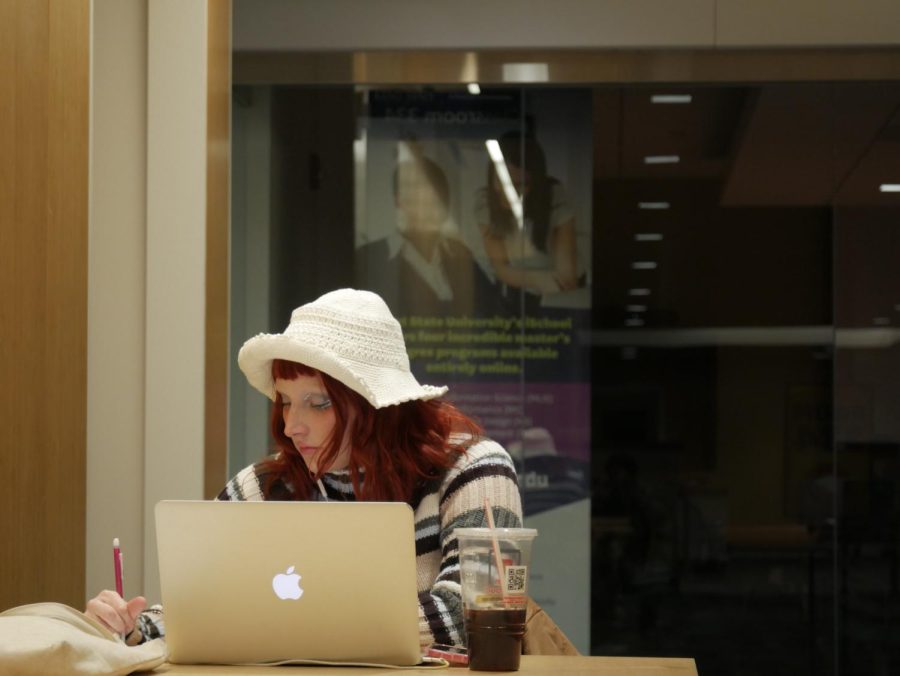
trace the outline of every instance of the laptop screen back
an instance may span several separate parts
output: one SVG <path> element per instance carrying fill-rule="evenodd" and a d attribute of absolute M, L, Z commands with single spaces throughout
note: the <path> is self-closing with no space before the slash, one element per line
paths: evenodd
<path fill-rule="evenodd" d="M 178 663 L 248 663 L 301 659 L 410 665 L 420 662 L 413 513 L 406 503 L 260 502 L 162 501 L 155 506 L 161 588 L 170 661 Z"/>

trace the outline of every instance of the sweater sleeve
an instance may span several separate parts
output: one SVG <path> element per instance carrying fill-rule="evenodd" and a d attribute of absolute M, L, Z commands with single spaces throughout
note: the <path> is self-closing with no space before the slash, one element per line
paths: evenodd
<path fill-rule="evenodd" d="M 266 476 L 264 472 L 262 463 L 256 463 L 241 470 L 227 482 L 216 498 L 217 501 L 262 501 L 266 499 L 263 492 L 263 486 Z"/>
<path fill-rule="evenodd" d="M 137 645 L 158 638 L 165 638 L 165 627 L 162 612 L 162 607 L 157 604 L 144 611 L 137 617 L 134 631 L 131 632 L 125 640 L 128 645 Z"/>
<path fill-rule="evenodd" d="M 501 445 L 489 440 L 483 440 L 468 449 L 443 480 L 439 496 L 439 534 L 441 549 L 441 560 L 439 572 L 431 588 L 419 594 L 420 614 L 420 642 L 424 648 L 434 643 L 465 646 L 466 641 L 463 621 L 458 544 L 454 531 L 457 528 L 485 526 L 487 522 L 484 510 L 484 497 L 489 498 L 496 525 L 500 527 L 522 527 L 521 501 L 513 462 Z"/>

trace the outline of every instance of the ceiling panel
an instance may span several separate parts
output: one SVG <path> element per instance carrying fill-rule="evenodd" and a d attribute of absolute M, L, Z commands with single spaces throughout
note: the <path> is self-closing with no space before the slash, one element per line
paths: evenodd
<path fill-rule="evenodd" d="M 872 207 L 887 206 L 900 206 L 900 193 L 880 192 L 880 185 L 885 184 L 900 185 L 900 110 L 896 110 L 893 116 L 881 131 L 839 187 L 834 198 L 835 205 L 846 206 L 856 206 L 863 205 Z"/>
<path fill-rule="evenodd" d="M 857 180 L 852 175 L 863 169 L 863 157 L 875 150 L 880 135 L 900 104 L 900 84 L 795 84 L 763 86 L 749 99 L 736 143 L 734 157 L 722 194 L 722 206 L 814 206 L 831 204 L 841 185 L 854 186 Z"/>

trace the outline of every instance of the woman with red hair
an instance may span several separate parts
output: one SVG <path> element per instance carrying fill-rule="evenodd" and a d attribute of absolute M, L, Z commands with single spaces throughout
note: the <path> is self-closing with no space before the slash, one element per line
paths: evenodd
<path fill-rule="evenodd" d="M 485 525 L 484 500 L 488 497 L 497 527 L 520 527 L 523 519 L 515 469 L 508 453 L 498 444 L 482 436 L 479 426 L 442 397 L 447 388 L 419 384 L 411 372 L 401 328 L 380 296 L 368 291 L 341 288 L 295 310 L 283 334 L 261 334 L 244 343 L 237 362 L 251 385 L 273 400 L 271 426 L 276 448 L 275 454 L 238 472 L 219 494 L 218 500 L 353 500 L 406 502 L 414 509 L 420 638 L 423 649 L 433 644 L 465 645 L 456 528 Z M 161 608 L 145 610 L 142 596 L 127 602 L 109 589 L 90 601 L 86 612 L 117 632 L 129 635 L 132 643 L 162 635 Z"/>

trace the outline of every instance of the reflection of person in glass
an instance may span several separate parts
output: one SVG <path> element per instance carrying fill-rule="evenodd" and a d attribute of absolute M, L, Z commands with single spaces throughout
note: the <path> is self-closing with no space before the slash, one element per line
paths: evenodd
<path fill-rule="evenodd" d="M 510 133 L 499 139 L 498 144 L 503 159 L 494 156 L 488 166 L 487 186 L 480 191 L 476 205 L 476 218 L 484 239 L 485 249 L 498 279 L 509 287 L 520 288 L 538 296 L 573 289 L 583 285 L 577 269 L 575 219 L 561 183 L 547 174 L 546 159 L 542 148 L 533 137 Z"/>
<path fill-rule="evenodd" d="M 448 229 L 449 207 L 449 184 L 444 171 L 432 160 L 420 156 L 399 163 L 394 173 L 393 189 L 398 218 L 397 229 L 384 238 L 362 246 L 356 253 L 356 285 L 379 293 L 396 312 L 415 314 L 472 314 L 477 309 L 485 309 L 485 300 L 496 295 L 490 282 L 475 262 L 467 246 Z"/>

